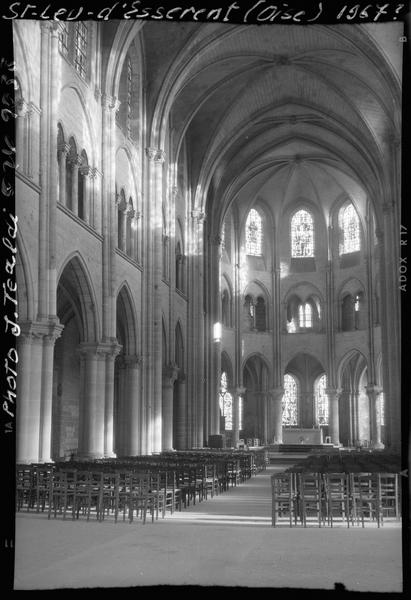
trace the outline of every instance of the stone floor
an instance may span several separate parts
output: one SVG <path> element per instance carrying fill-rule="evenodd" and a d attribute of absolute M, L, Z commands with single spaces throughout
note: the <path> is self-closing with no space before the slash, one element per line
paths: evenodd
<path fill-rule="evenodd" d="M 129 522 L 64 521 L 60 518 L 48 520 L 46 514 L 17 513 L 16 524 L 15 590 L 97 588 L 129 588 L 137 586 L 186 585 L 273 588 L 317 589 L 330 590 L 340 583 L 349 591 L 376 592 L 402 592 L 402 532 L 400 524 L 387 522 L 379 529 L 374 526 L 346 528 L 342 525 L 334 527 L 271 527 L 270 475 L 279 468 L 271 466 L 268 470 L 225 493 L 152 523 Z"/>

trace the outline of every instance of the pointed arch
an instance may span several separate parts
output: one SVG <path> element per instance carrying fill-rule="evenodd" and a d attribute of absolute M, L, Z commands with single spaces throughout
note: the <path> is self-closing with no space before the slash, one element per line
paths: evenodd
<path fill-rule="evenodd" d="M 344 355 L 339 362 L 337 369 L 337 376 L 338 386 L 342 388 L 343 382 L 343 378 L 344 372 L 352 361 L 353 373 L 355 376 L 353 381 L 357 382 L 359 378 L 358 375 L 358 371 L 359 365 L 363 363 L 367 366 L 368 362 L 366 357 L 359 349 L 353 348 Z"/>
<path fill-rule="evenodd" d="M 119 341 L 123 346 L 123 350 L 126 355 L 139 355 L 139 348 L 137 322 L 135 305 L 129 284 L 125 281 L 118 287 L 116 305 L 117 329 L 121 334 L 121 341 Z"/>
<path fill-rule="evenodd" d="M 57 294 L 57 302 L 58 312 L 62 311 L 68 314 L 73 310 L 78 318 L 81 341 L 86 342 L 94 342 L 100 339 L 101 334 L 98 316 L 96 296 L 92 283 L 92 279 L 88 270 L 86 263 L 79 252 L 74 252 L 66 258 L 60 269 L 58 277 Z"/>
<path fill-rule="evenodd" d="M 79 144 L 77 145 L 87 147 L 89 143 L 88 151 L 90 158 L 90 164 L 95 165 L 98 158 L 96 149 L 99 147 L 97 143 L 97 138 L 92 119 L 89 110 L 87 101 L 82 91 L 76 86 L 70 83 L 62 87 L 61 92 L 61 97 L 66 90 L 72 90 L 77 97 L 77 98 L 81 106 L 82 111 L 85 117 L 88 136 L 84 141 L 87 143 Z"/>
<path fill-rule="evenodd" d="M 259 352 L 253 352 L 246 357 L 245 357 L 242 363 L 241 370 L 243 374 L 243 380 L 246 381 L 251 379 L 255 384 L 259 390 L 267 390 L 271 379 L 272 370 L 265 356 Z"/>
<path fill-rule="evenodd" d="M 230 389 L 233 385 L 233 363 L 230 357 L 226 351 L 222 351 L 221 355 L 221 359 L 220 368 L 221 373 L 225 372 L 227 374 L 228 386 Z"/>

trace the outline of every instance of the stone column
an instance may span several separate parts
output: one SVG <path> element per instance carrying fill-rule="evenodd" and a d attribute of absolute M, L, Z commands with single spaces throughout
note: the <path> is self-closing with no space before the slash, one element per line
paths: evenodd
<path fill-rule="evenodd" d="M 81 343 L 79 349 L 79 353 L 83 356 L 84 366 L 84 375 L 82 383 L 81 406 L 80 413 L 82 420 L 80 424 L 82 433 L 80 437 L 83 446 L 79 448 L 79 456 L 83 459 L 92 459 L 104 457 L 104 442 L 105 398 L 99 394 L 100 381 L 99 383 L 101 354 L 98 344 L 89 343 Z"/>
<path fill-rule="evenodd" d="M 335 446 L 340 446 L 339 435 L 339 397 L 341 393 L 341 389 L 327 388 L 325 391 L 328 397 L 329 401 L 329 435 L 331 438 L 331 443 Z"/>
<path fill-rule="evenodd" d="M 375 385 L 370 385 L 366 387 L 366 392 L 369 398 L 370 407 L 371 435 L 370 434 L 372 448 L 376 449 L 380 449 L 384 448 L 384 444 L 381 441 L 381 425 L 380 402 L 380 395 L 382 391 L 382 388 Z"/>
<path fill-rule="evenodd" d="M 114 375 L 115 359 L 121 350 L 121 346 L 114 343 L 107 345 L 105 361 L 105 383 L 104 396 L 105 400 L 104 421 L 104 457 L 115 457 L 113 442 L 114 442 Z"/>
<path fill-rule="evenodd" d="M 51 443 L 52 421 L 53 385 L 53 371 L 54 349 L 56 339 L 60 336 L 63 330 L 63 326 L 55 325 L 43 338 L 42 364 L 41 375 L 40 435 L 39 452 L 39 462 L 51 462 Z"/>
<path fill-rule="evenodd" d="M 99 234 L 102 232 L 101 213 L 101 174 L 97 168 L 93 167 L 89 172 L 90 181 L 89 200 L 89 216 L 90 224 Z"/>
<path fill-rule="evenodd" d="M 222 324 L 220 294 L 219 290 L 220 286 L 220 266 L 222 255 L 221 236 L 213 236 L 210 240 L 210 250 L 211 254 L 209 262 L 209 277 L 208 281 L 211 296 L 210 301 L 211 309 L 210 313 L 212 321 L 211 324 L 211 336 L 210 359 L 209 364 L 210 368 L 209 375 L 210 386 L 208 391 L 209 395 L 208 420 L 208 433 L 212 435 L 220 433 L 219 390 L 220 392 L 221 366 L 221 339 L 215 339 L 213 329 L 216 322 Z"/>
<path fill-rule="evenodd" d="M 49 180 L 50 165 L 49 160 L 50 128 L 50 91 L 49 86 L 50 80 L 49 75 L 50 63 L 50 23 L 40 22 L 41 38 L 41 54 L 40 85 L 40 136 L 39 153 L 40 157 L 39 172 L 39 179 L 40 189 L 38 211 L 39 228 L 38 233 L 38 260 L 39 264 L 38 275 L 38 305 L 37 320 L 48 319 L 49 313 L 49 210 L 50 197 Z"/>
<path fill-rule="evenodd" d="M 180 374 L 178 378 L 177 397 L 177 404 L 176 427 L 176 449 L 186 449 L 187 446 L 186 441 L 187 426 L 186 417 L 186 378 L 184 374 Z"/>
<path fill-rule="evenodd" d="M 141 360 L 139 356 L 125 356 L 126 368 L 126 407 L 127 421 L 126 425 L 127 429 L 126 434 L 126 452 L 128 456 L 135 456 L 140 454 L 141 441 L 140 438 L 140 424 L 141 420 L 140 411 L 140 404 L 141 400 L 140 391 L 140 372 Z"/>
<path fill-rule="evenodd" d="M 359 424 L 360 415 L 359 406 L 359 392 L 357 391 L 351 393 L 352 402 L 353 408 L 353 418 L 352 416 L 353 424 L 353 439 L 354 445 L 360 441 Z"/>
<path fill-rule="evenodd" d="M 176 365 L 170 364 L 163 370 L 162 391 L 162 450 L 169 450 L 173 449 L 173 400 L 174 382 L 176 381 L 178 374 L 178 369 Z"/>
<path fill-rule="evenodd" d="M 102 165 L 101 169 L 103 178 L 101 188 L 101 232 L 103 236 L 102 251 L 102 296 L 103 300 L 102 315 L 102 336 L 104 341 L 114 340 L 116 333 L 116 307 L 115 284 L 113 280 L 113 273 L 115 266 L 116 231 L 114 226 L 115 222 L 115 181 L 114 176 L 116 143 L 115 142 L 115 115 L 120 103 L 115 98 L 102 94 L 102 101 Z"/>
<path fill-rule="evenodd" d="M 263 445 L 270 443 L 269 434 L 269 409 L 267 393 L 263 393 L 261 397 L 262 406 L 263 428 L 262 426 L 263 436 Z"/>
<path fill-rule="evenodd" d="M 272 399 L 272 423 L 270 428 L 272 432 L 270 436 L 270 442 L 276 444 L 282 444 L 282 401 L 284 393 L 284 389 L 281 387 L 277 387 L 270 391 Z"/>
<path fill-rule="evenodd" d="M 33 406 L 31 400 L 31 377 L 32 371 L 31 366 L 32 334 L 21 334 L 17 339 L 18 361 L 17 393 L 18 401 L 18 405 L 16 413 L 17 418 L 16 437 L 16 463 L 28 463 L 37 461 L 37 456 L 36 441 L 38 449 L 38 439 L 35 438 L 36 433 L 35 428 L 32 423 L 32 414 Z"/>
<path fill-rule="evenodd" d="M 90 221 L 90 174 L 91 170 L 89 166 L 85 165 L 80 168 L 80 173 L 82 177 L 83 195 L 83 219 L 88 225 Z"/>
<path fill-rule="evenodd" d="M 148 345 L 147 351 L 151 356 L 151 369 L 147 372 L 148 380 L 148 388 L 152 403 L 151 412 L 151 452 L 160 452 L 162 444 L 162 392 L 161 385 L 162 363 L 162 333 L 161 328 L 162 316 L 160 292 L 162 273 L 162 205 L 163 183 L 163 167 L 165 160 L 165 154 L 163 150 L 156 148 L 146 148 L 146 154 L 148 161 L 150 212 L 148 216 L 151 226 L 148 243 L 148 260 L 145 268 L 148 272 L 146 282 L 146 300 L 148 304 L 146 317 L 148 321 L 147 341 Z"/>
<path fill-rule="evenodd" d="M 58 150 L 59 156 L 59 200 L 60 204 L 66 206 L 67 204 L 66 177 L 67 159 L 70 147 L 68 144 L 64 143 L 59 146 Z"/>
<path fill-rule="evenodd" d="M 50 24 L 49 74 L 48 131 L 48 175 L 49 186 L 48 209 L 48 226 L 49 230 L 48 243 L 48 276 L 49 296 L 48 317 L 57 321 L 57 226 L 58 175 L 57 152 L 57 133 L 56 128 L 58 109 L 58 100 L 60 80 L 60 68 L 61 60 L 58 48 L 58 42 L 59 28 L 57 22 L 53 21 Z"/>
<path fill-rule="evenodd" d="M 134 255 L 133 257 L 136 262 L 141 263 L 141 229 L 142 215 L 140 211 L 136 210 L 135 213 L 135 217 L 134 221 L 135 225 L 134 238 Z"/>
<path fill-rule="evenodd" d="M 232 433 L 233 437 L 232 441 L 232 445 L 236 448 L 238 444 L 239 440 L 239 424 L 240 418 L 239 410 L 240 398 L 243 398 L 246 392 L 246 388 L 242 387 L 238 387 L 234 390 L 233 399 L 233 429 Z"/>
<path fill-rule="evenodd" d="M 27 158 L 25 155 L 27 147 L 27 121 L 28 105 L 25 100 L 21 99 L 16 104 L 16 111 L 17 115 L 16 122 L 16 171 L 26 174 L 27 168 Z"/>
<path fill-rule="evenodd" d="M 71 181 L 71 204 L 70 208 L 74 215 L 78 216 L 78 182 L 79 168 L 81 164 L 81 158 L 78 155 L 74 156 L 69 156 L 69 163 L 71 167 L 72 172 Z"/>
<path fill-rule="evenodd" d="M 127 417 L 126 394 L 126 364 L 124 358 L 124 354 L 116 360 L 117 368 L 117 373 L 118 379 L 117 386 L 116 409 L 115 438 L 116 438 L 115 451 L 118 457 L 126 456 L 126 429 L 127 431 L 126 422 Z"/>

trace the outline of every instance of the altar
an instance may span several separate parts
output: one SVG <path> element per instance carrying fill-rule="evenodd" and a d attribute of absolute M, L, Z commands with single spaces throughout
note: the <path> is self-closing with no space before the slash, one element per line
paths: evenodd
<path fill-rule="evenodd" d="M 305 444 L 316 445 L 323 444 L 323 433 L 321 428 L 283 428 L 282 433 L 283 440 L 283 444 Z"/>

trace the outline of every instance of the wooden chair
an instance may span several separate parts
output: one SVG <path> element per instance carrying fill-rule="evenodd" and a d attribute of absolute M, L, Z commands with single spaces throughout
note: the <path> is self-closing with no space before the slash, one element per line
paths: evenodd
<path fill-rule="evenodd" d="M 41 464 L 32 464 L 33 490 L 33 501 L 37 512 L 41 511 L 44 512 L 46 506 L 49 502 L 49 496 L 50 480 L 53 476 L 55 468 L 54 463 L 45 463 Z"/>
<path fill-rule="evenodd" d="M 399 477 L 397 473 L 379 473 L 378 476 L 379 480 L 380 498 L 381 503 L 380 507 L 381 511 L 381 524 L 383 523 L 383 519 L 391 517 L 397 520 L 400 520 L 401 513 L 400 500 L 400 490 Z"/>
<path fill-rule="evenodd" d="M 303 473 L 298 474 L 298 493 L 301 503 L 301 520 L 305 528 L 307 525 L 307 521 L 313 516 L 317 522 L 319 527 L 325 522 L 324 513 L 324 492 L 320 473 Z"/>
<path fill-rule="evenodd" d="M 52 511 L 54 515 L 56 519 L 57 513 L 62 514 L 64 520 L 68 510 L 71 510 L 73 519 L 74 519 L 75 495 L 75 489 L 77 477 L 77 470 L 63 469 L 65 470 L 56 470 L 50 479 L 49 486 L 49 498 L 48 519 L 50 519 Z"/>
<path fill-rule="evenodd" d="M 350 521 L 349 496 L 349 480 L 347 474 L 343 473 L 325 473 L 323 476 L 323 481 L 324 485 L 327 521 L 329 525 L 333 526 L 335 520 L 338 519 L 346 523 L 349 528 Z"/>
<path fill-rule="evenodd" d="M 297 524 L 297 504 L 296 500 L 297 492 L 295 482 L 295 473 L 277 473 L 271 476 L 272 498 L 272 526 L 275 527 L 279 523 L 281 518 L 284 517 L 288 520 L 290 527 Z"/>
<path fill-rule="evenodd" d="M 33 469 L 31 465 L 18 464 L 16 467 L 16 510 L 19 511 L 24 507 L 26 507 L 28 512 L 34 505 L 35 494 L 33 482 Z"/>
<path fill-rule="evenodd" d="M 350 491 L 351 513 L 351 522 L 359 524 L 360 520 L 363 528 L 366 521 L 372 522 L 376 522 L 379 528 L 381 524 L 381 517 L 382 513 L 381 506 L 381 498 L 379 481 L 379 477 L 377 473 L 350 473 Z"/>
<path fill-rule="evenodd" d="M 144 525 L 146 522 L 147 512 L 150 512 L 152 520 L 154 523 L 155 511 L 155 505 L 153 496 L 150 489 L 150 479 L 148 475 L 132 472 L 128 474 L 128 480 L 127 485 L 128 489 L 127 504 L 129 518 L 129 522 L 132 523 L 134 519 L 134 515 L 142 520 Z"/>

